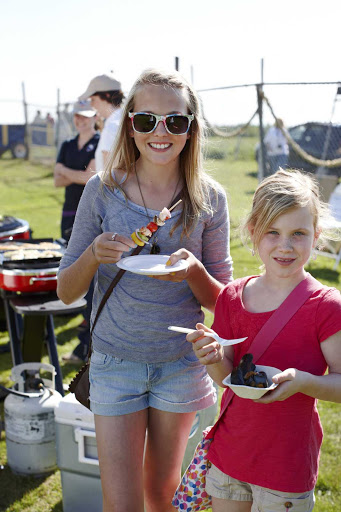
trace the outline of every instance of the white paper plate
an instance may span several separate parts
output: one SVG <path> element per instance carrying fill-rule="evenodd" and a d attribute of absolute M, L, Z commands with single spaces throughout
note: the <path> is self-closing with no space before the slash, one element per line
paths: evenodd
<path fill-rule="evenodd" d="M 170 256 L 166 255 L 137 255 L 124 258 L 117 262 L 116 265 L 120 268 L 137 274 L 148 275 L 160 275 L 169 274 L 169 273 L 183 270 L 187 268 L 188 264 L 186 260 L 180 260 L 175 264 L 171 266 L 166 266 L 166 262 L 168 261 Z"/>

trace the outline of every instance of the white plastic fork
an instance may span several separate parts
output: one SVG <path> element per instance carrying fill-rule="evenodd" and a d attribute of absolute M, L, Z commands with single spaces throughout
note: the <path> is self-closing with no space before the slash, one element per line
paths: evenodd
<path fill-rule="evenodd" d="M 248 338 L 247 337 L 236 339 L 229 339 L 231 340 L 221 338 L 214 332 L 206 332 L 205 335 L 206 336 L 214 338 L 221 346 L 228 346 L 240 343 L 246 340 Z M 169 325 L 168 330 L 170 330 L 187 334 L 195 332 L 197 330 L 193 329 L 175 326 L 170 326 Z"/>

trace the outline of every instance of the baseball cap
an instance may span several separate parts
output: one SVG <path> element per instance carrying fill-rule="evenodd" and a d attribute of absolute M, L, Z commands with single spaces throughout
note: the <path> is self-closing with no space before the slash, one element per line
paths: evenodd
<path fill-rule="evenodd" d="M 91 80 L 87 89 L 78 99 L 81 100 L 86 100 L 91 96 L 98 92 L 112 91 L 121 90 L 121 83 L 115 79 L 109 76 L 104 74 L 105 75 L 100 75 L 96 77 Z"/>
<path fill-rule="evenodd" d="M 91 106 L 90 101 L 78 101 L 73 104 L 72 115 L 77 114 L 81 115 L 85 117 L 91 117 L 95 116 L 96 112 Z"/>

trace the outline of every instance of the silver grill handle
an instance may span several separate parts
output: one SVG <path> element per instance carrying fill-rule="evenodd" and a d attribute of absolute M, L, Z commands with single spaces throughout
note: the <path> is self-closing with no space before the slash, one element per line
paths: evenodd
<path fill-rule="evenodd" d="M 35 283 L 33 282 L 40 281 L 55 281 L 57 280 L 57 276 L 53 276 L 51 277 L 31 277 L 29 281 L 30 286 L 31 285 Z"/>

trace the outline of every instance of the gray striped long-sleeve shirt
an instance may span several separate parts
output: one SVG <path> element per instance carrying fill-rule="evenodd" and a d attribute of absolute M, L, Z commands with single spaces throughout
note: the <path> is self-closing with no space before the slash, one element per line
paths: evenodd
<path fill-rule="evenodd" d="M 193 349 L 185 339 L 185 335 L 169 331 L 167 326 L 174 325 L 194 328 L 196 323 L 204 321 L 204 314 L 186 281 L 175 283 L 153 279 L 127 271 L 114 289 L 100 315 L 92 336 L 94 349 L 123 359 L 153 363 L 173 361 L 189 353 Z M 98 173 L 87 183 L 79 204 L 70 242 L 60 265 L 60 271 L 74 263 L 96 237 L 103 232 L 116 232 L 128 237 L 135 229 L 147 224 L 159 211 L 148 210 L 148 219 L 144 208 L 125 199 L 119 190 L 112 190 L 102 185 Z M 200 260 L 211 275 L 224 284 L 232 280 L 232 261 L 229 250 L 229 219 L 226 195 L 222 187 L 218 186 L 217 200 L 212 189 L 212 204 L 217 208 L 214 214 L 203 213 L 190 237 L 180 239 L 181 227 L 177 228 L 171 237 L 170 230 L 180 215 L 180 210 L 173 212 L 172 217 L 157 232 L 158 244 L 161 249 L 161 254 L 170 254 L 183 247 L 189 250 Z M 119 269 L 116 264 L 101 264 L 95 276 L 95 290 L 93 299 L 92 322 L 102 297 Z M 145 246 L 140 254 L 148 254 L 150 246 Z"/>

